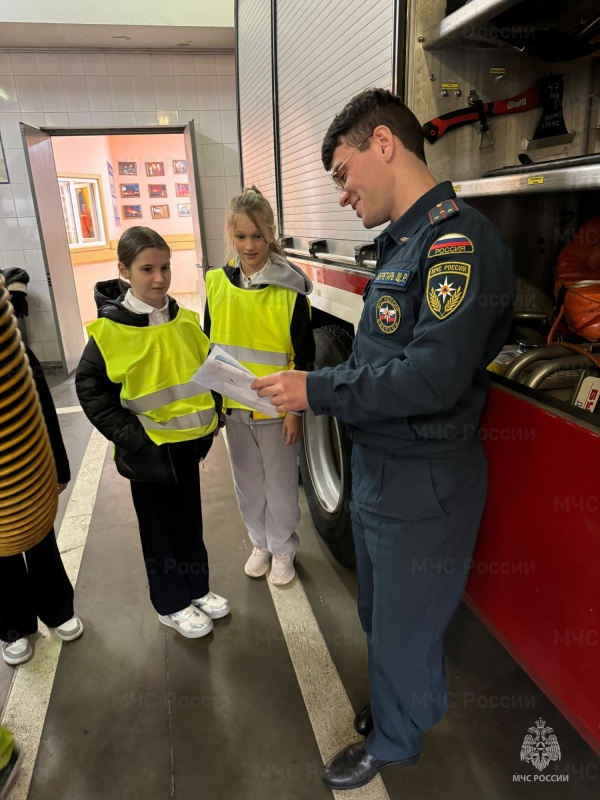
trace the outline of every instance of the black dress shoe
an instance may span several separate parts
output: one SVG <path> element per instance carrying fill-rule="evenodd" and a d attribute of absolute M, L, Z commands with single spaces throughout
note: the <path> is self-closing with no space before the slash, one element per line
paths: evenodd
<path fill-rule="evenodd" d="M 366 738 L 374 726 L 370 704 L 362 709 L 355 717 L 354 722 L 354 729 L 360 734 Z"/>
<path fill-rule="evenodd" d="M 381 760 L 367 753 L 364 742 L 359 742 L 348 746 L 331 759 L 322 771 L 321 778 L 324 785 L 331 790 L 350 790 L 364 786 L 374 778 L 385 767 L 391 766 L 408 767 L 418 762 L 420 753 L 408 759 L 397 761 Z"/>

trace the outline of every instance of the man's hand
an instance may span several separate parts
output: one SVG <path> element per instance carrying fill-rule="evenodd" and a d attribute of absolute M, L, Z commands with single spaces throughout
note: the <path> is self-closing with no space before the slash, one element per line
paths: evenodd
<path fill-rule="evenodd" d="M 65 490 L 68 484 L 68 482 L 64 482 L 66 483 L 58 483 L 57 486 L 57 490 L 59 495 Z"/>
<path fill-rule="evenodd" d="M 270 403 L 275 406 L 279 413 L 287 413 L 291 411 L 301 411 L 309 408 L 306 385 L 308 372 L 290 370 L 272 374 L 256 380 L 252 384 L 251 388 L 257 391 L 260 397 L 271 397 Z"/>
<path fill-rule="evenodd" d="M 283 422 L 281 437 L 285 445 L 295 445 L 299 440 L 302 427 L 302 417 L 292 414 L 287 414 Z"/>

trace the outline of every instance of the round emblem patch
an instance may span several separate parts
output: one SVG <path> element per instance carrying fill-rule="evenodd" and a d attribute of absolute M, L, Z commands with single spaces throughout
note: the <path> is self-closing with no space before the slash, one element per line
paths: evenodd
<path fill-rule="evenodd" d="M 382 297 L 377 301 L 376 312 L 376 318 L 378 326 L 383 333 L 390 334 L 394 333 L 399 327 L 401 319 L 401 310 L 397 302 L 393 297 L 387 295 Z"/>

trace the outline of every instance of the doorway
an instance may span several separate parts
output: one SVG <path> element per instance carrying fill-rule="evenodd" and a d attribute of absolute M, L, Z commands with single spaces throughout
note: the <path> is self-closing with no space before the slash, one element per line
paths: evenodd
<path fill-rule="evenodd" d="M 96 318 L 92 287 L 100 280 L 117 276 L 117 239 L 126 227 L 141 224 L 157 229 L 171 246 L 176 266 L 172 289 L 189 308 L 203 308 L 204 283 L 199 271 L 209 268 L 205 214 L 201 194 L 199 156 L 202 139 L 193 119 L 185 126 L 118 129 L 40 129 L 21 123 L 23 138 L 42 250 L 50 292 L 50 299 L 64 368 L 68 374 L 76 368 L 85 344 L 84 326 Z M 218 217 L 224 219 L 224 206 Z"/>
<path fill-rule="evenodd" d="M 172 283 L 169 293 L 182 305 L 202 313 L 204 284 L 197 268 L 191 205 L 188 165 L 183 133 L 165 132 L 154 134 L 100 134 L 93 136 L 51 136 L 62 207 L 81 321 L 83 328 L 97 318 L 94 289 L 97 282 L 118 278 L 117 242 L 127 228 L 140 225 L 154 229 L 166 240 L 172 251 Z"/>

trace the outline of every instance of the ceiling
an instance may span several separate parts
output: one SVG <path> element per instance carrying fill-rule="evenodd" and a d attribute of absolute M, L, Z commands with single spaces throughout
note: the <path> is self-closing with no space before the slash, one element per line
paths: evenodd
<path fill-rule="evenodd" d="M 234 50 L 234 27 L 145 26 L 131 25 L 70 24 L 3 22 L 0 26 L 0 48 L 31 48 L 37 51 L 52 48 L 85 50 L 94 49 L 130 50 L 135 49 L 174 50 L 179 52 L 221 50 Z"/>

